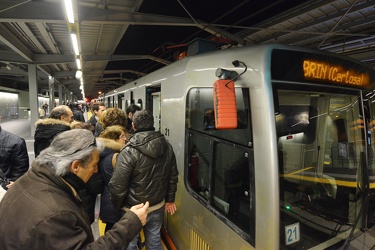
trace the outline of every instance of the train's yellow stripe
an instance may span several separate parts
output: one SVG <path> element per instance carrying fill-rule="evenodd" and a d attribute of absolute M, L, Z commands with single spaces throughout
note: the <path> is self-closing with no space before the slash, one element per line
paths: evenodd
<path fill-rule="evenodd" d="M 327 184 L 331 184 L 331 181 L 334 181 L 336 185 L 348 187 L 357 188 L 358 184 L 356 181 L 346 181 L 334 179 L 331 180 L 329 179 L 318 177 L 314 177 L 297 175 L 297 174 L 314 168 L 315 167 L 308 167 L 294 172 L 282 175 L 281 176 L 281 177 L 285 177 L 295 179 L 313 182 L 323 183 Z M 375 183 L 370 183 L 370 188 L 375 188 Z"/>
<path fill-rule="evenodd" d="M 306 171 L 310 169 L 313 169 L 313 167 L 308 167 L 303 169 L 287 174 L 284 175 L 284 176 L 297 174 L 298 173 Z"/>
<path fill-rule="evenodd" d="M 100 236 L 103 236 L 105 233 L 105 229 L 106 225 L 102 220 L 98 219 L 99 228 L 99 232 Z M 140 233 L 140 239 L 143 244 L 145 242 L 145 238 L 143 230 L 143 228 Z M 141 249 L 143 250 L 146 248 L 144 247 Z"/>
<path fill-rule="evenodd" d="M 287 174 L 289 175 L 283 175 L 286 177 L 295 179 L 308 181 L 313 182 L 323 183 L 327 184 L 331 184 L 331 182 L 332 181 L 334 181 L 336 185 L 343 186 L 352 187 L 356 188 L 357 186 L 357 182 L 351 181 L 334 180 L 332 179 L 331 181 L 329 179 L 316 177 L 300 176 L 295 176 L 291 175 Z M 374 186 L 375 188 L 375 185 Z"/>

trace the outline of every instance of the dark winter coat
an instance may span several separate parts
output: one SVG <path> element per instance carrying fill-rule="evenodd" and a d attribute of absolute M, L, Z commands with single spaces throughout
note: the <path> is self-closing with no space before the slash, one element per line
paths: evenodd
<path fill-rule="evenodd" d="M 141 222 L 133 212 L 128 212 L 111 230 L 94 242 L 94 238 L 91 230 L 90 223 L 75 189 L 66 181 L 59 177 L 56 177 L 49 167 L 45 166 L 39 166 L 34 162 L 31 169 L 16 182 L 13 185 L 6 194 L 0 204 L 0 249 L 46 249 L 50 250 L 57 249 L 126 249 L 127 245 L 142 228 Z"/>
<path fill-rule="evenodd" d="M 119 208 L 124 206 L 128 208 L 137 204 L 149 201 L 151 207 L 157 205 L 165 199 L 165 202 L 174 202 L 178 179 L 178 173 L 175 156 L 172 146 L 168 143 L 164 136 L 158 131 L 135 131 L 130 140 L 117 157 L 117 161 L 113 176 L 109 184 L 111 199 L 114 205 Z"/>
<path fill-rule="evenodd" d="M 119 153 L 123 145 L 113 140 L 102 138 L 97 138 L 97 140 L 101 140 L 104 142 L 105 148 L 100 155 L 100 159 L 98 164 L 98 168 L 100 172 L 104 182 L 104 188 L 101 194 L 100 212 L 99 216 L 102 221 L 106 223 L 116 223 L 120 219 L 122 214 L 121 209 L 114 207 L 110 199 L 109 189 L 108 185 L 111 178 L 113 174 L 113 170 L 112 159 L 115 153 Z"/>
<path fill-rule="evenodd" d="M 26 144 L 24 139 L 18 136 L 3 130 L 0 125 L 0 168 L 4 173 L 6 178 L 10 181 L 14 181 L 23 175 L 29 168 L 29 159 Z"/>
<path fill-rule="evenodd" d="M 94 173 L 85 185 L 85 188 L 80 190 L 79 194 L 82 200 L 86 211 L 89 217 L 90 221 L 90 223 L 93 223 L 95 219 L 95 211 L 96 199 L 98 194 L 102 193 L 104 186 L 104 182 L 99 169 L 98 173 Z"/>
<path fill-rule="evenodd" d="M 88 121 L 88 122 L 94 126 L 95 127 L 97 122 L 99 121 L 97 120 L 95 115 L 93 114 Z"/>
<path fill-rule="evenodd" d="M 101 123 L 99 122 L 97 122 L 95 126 L 94 136 L 97 137 L 103 132 L 103 128 Z"/>
<path fill-rule="evenodd" d="M 34 137 L 35 141 L 34 142 L 34 148 L 35 158 L 39 155 L 41 151 L 48 147 L 51 143 L 54 137 L 58 134 L 65 131 L 70 130 L 70 123 L 66 122 L 62 120 L 47 118 L 49 119 L 38 120 L 35 124 L 36 128 Z"/>
<path fill-rule="evenodd" d="M 85 119 L 83 115 L 82 111 L 81 111 L 77 109 L 74 109 L 72 110 L 73 114 L 73 118 L 76 122 L 77 121 L 85 122 Z"/>

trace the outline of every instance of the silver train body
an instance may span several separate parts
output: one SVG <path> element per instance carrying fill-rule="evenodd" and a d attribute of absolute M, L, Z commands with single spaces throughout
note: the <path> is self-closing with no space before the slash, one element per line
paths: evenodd
<path fill-rule="evenodd" d="M 374 96 L 375 74 L 374 70 L 346 58 L 313 50 L 277 45 L 261 45 L 205 53 L 185 58 L 104 95 L 100 99 L 109 107 L 118 107 L 125 110 L 132 102 L 154 113 L 155 128 L 160 130 L 173 146 L 177 159 L 179 174 L 178 190 L 176 195 L 177 213 L 172 216 L 166 215 L 164 226 L 177 249 L 337 249 L 359 244 L 363 247 L 374 246 L 375 240 L 370 235 L 374 219 L 373 191 L 375 186 L 374 139 L 372 120 L 375 116 Z M 237 127 L 230 129 L 215 129 L 213 83 L 219 79 L 234 81 L 237 112 Z"/>

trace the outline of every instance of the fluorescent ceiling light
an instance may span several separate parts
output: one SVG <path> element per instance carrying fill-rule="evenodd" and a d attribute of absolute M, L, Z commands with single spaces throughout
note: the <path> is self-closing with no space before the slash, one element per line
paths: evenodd
<path fill-rule="evenodd" d="M 69 23 L 74 23 L 74 15 L 73 11 L 72 0 L 64 0 L 66 14 L 68 18 Z"/>
<path fill-rule="evenodd" d="M 73 48 L 76 55 L 79 55 L 78 42 L 77 37 L 75 33 L 71 33 L 71 37 L 73 45 Z"/>
<path fill-rule="evenodd" d="M 81 69 L 81 62 L 79 58 L 76 59 L 77 69 Z"/>
<path fill-rule="evenodd" d="M 81 70 L 77 70 L 75 76 L 77 79 L 81 79 L 82 77 L 82 71 Z"/>

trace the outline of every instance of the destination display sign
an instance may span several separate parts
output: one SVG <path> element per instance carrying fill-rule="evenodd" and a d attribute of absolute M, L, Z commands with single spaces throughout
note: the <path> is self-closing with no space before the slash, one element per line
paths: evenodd
<path fill-rule="evenodd" d="M 373 89 L 375 84 L 375 71 L 369 67 L 358 62 L 343 58 L 334 56 L 332 54 L 301 52 L 302 51 L 284 50 L 277 49 L 272 52 L 271 59 L 271 74 L 272 80 L 277 80 L 298 82 L 323 83 L 337 85 L 347 86 L 364 89 Z"/>
<path fill-rule="evenodd" d="M 303 63 L 304 77 L 307 79 L 315 79 L 350 85 L 366 86 L 366 87 L 370 84 L 369 79 L 369 75 L 365 73 L 359 73 L 351 69 L 346 69 L 340 65 L 332 65 L 326 62 L 319 62 L 312 60 L 304 60 Z"/>

